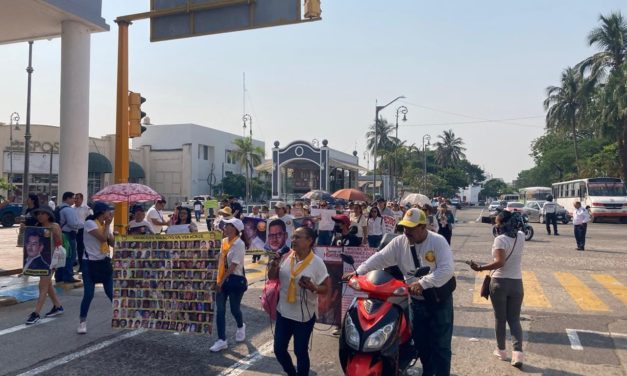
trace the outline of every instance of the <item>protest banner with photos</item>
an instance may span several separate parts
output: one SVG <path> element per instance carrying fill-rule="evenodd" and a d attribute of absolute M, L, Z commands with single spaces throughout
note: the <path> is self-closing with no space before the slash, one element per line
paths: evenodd
<path fill-rule="evenodd" d="M 353 256 L 356 269 L 363 262 L 376 252 L 376 248 L 362 247 L 317 247 L 314 251 L 325 262 L 329 276 L 329 292 L 324 295 L 319 295 L 318 299 L 319 309 L 317 322 L 333 325 L 339 325 L 355 295 L 354 291 L 345 284 L 340 284 L 343 274 L 354 271 L 351 266 L 342 262 L 340 256 L 341 253 Z"/>
<path fill-rule="evenodd" d="M 220 232 L 203 232 L 183 234 L 118 236 L 115 238 L 113 282 L 113 310 L 112 327 L 120 329 L 143 329 L 202 334 L 210 334 L 212 330 L 215 294 L 214 290 L 222 236 Z"/>
<path fill-rule="evenodd" d="M 244 229 L 242 232 L 241 237 L 246 246 L 246 254 L 261 254 L 264 252 L 266 240 L 266 226 L 267 224 L 265 219 L 249 217 L 243 217 L 242 221 L 244 225 Z"/>
<path fill-rule="evenodd" d="M 394 233 L 395 231 L 397 222 L 395 218 L 391 216 L 384 215 L 382 216 L 383 220 L 384 228 L 385 233 Z"/>
<path fill-rule="evenodd" d="M 23 275 L 32 276 L 50 276 L 50 265 L 52 258 L 52 231 L 48 228 L 27 226 L 24 231 L 23 264 Z"/>

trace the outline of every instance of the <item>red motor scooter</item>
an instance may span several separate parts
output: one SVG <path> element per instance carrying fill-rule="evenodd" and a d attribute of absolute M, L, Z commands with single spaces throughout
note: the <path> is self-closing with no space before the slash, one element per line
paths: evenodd
<path fill-rule="evenodd" d="M 348 308 L 343 321 L 342 331 L 339 342 L 339 352 L 341 365 L 345 374 L 354 376 L 401 375 L 412 365 L 418 357 L 413 345 L 411 333 L 411 325 L 406 314 L 409 302 L 408 281 L 412 279 L 421 277 L 429 273 L 430 267 L 422 267 L 417 270 L 415 275 L 403 280 L 395 279 L 389 272 L 382 270 L 371 271 L 365 275 L 352 277 L 348 282 L 349 287 L 364 295 L 356 297 Z M 342 261 L 354 267 L 354 259 L 349 255 L 341 254 Z"/>

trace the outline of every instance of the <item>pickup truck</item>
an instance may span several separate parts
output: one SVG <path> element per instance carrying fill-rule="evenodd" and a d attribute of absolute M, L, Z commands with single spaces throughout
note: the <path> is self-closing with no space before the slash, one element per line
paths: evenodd
<path fill-rule="evenodd" d="M 23 206 L 19 203 L 2 203 L 0 206 L 0 222 L 3 227 L 11 227 L 17 223 L 16 219 L 21 216 Z"/>

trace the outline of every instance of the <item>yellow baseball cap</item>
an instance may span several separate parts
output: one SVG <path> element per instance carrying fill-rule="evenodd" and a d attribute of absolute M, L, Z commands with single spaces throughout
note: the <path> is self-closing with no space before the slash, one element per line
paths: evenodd
<path fill-rule="evenodd" d="M 398 225 L 411 228 L 416 226 L 420 224 L 427 224 L 427 219 L 425 214 L 422 210 L 415 208 L 411 208 L 405 212 L 403 219 L 398 223 Z"/>

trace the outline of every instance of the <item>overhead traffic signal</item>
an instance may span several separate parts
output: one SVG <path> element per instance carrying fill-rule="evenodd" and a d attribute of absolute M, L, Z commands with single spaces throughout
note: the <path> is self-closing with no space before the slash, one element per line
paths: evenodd
<path fill-rule="evenodd" d="M 139 94 L 141 93 L 129 92 L 128 97 L 129 125 L 129 138 L 140 137 L 142 133 L 147 129 L 141 125 L 141 120 L 146 116 L 145 112 L 141 111 L 141 105 L 147 100 Z"/>

